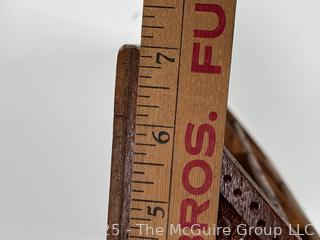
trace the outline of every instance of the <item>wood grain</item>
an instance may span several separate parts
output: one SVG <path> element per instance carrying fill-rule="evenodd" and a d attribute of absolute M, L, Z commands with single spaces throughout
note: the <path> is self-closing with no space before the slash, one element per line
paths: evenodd
<path fill-rule="evenodd" d="M 130 189 L 131 185 L 132 165 L 132 149 L 134 129 L 134 124 L 138 73 L 138 68 L 139 48 L 131 45 L 124 45 L 119 51 L 117 66 L 117 71 L 115 95 L 113 143 L 110 185 L 109 196 L 109 210 L 108 220 L 109 226 L 115 225 L 113 226 L 119 225 L 120 231 L 120 235 L 111 235 L 111 229 L 108 229 L 109 239 L 113 240 L 126 239 L 127 233 L 126 231 L 129 220 Z"/>

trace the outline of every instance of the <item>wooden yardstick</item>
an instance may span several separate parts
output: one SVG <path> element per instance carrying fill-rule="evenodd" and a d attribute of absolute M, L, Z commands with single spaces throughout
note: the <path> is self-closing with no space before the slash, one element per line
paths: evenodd
<path fill-rule="evenodd" d="M 225 121 L 227 109 L 228 85 L 229 79 L 236 0 L 144 0 L 142 37 L 139 66 L 137 101 L 135 107 L 135 120 L 133 142 L 133 151 L 128 153 L 132 161 L 132 169 L 127 170 L 127 174 L 132 174 L 131 181 L 126 183 L 131 193 L 131 197 L 127 204 L 130 214 L 130 219 L 127 228 L 129 239 L 192 239 L 191 235 L 181 235 L 180 231 L 171 231 L 178 228 L 195 228 L 201 232 L 208 226 L 214 226 L 217 220 L 221 164 L 224 140 Z M 153 232 L 140 231 L 143 224 L 153 229 L 160 228 L 164 231 L 155 238 Z M 200 234 L 197 239 L 212 239 L 212 237 Z"/>
<path fill-rule="evenodd" d="M 133 173 L 131 188 L 131 202 L 130 225 L 133 230 L 132 236 L 148 237 L 138 233 L 134 234 L 134 229 L 140 230 L 139 224 L 147 224 L 153 228 L 160 227 L 164 228 L 165 234 L 161 239 L 179 239 L 178 235 L 169 231 L 170 227 L 179 225 L 183 228 L 190 228 L 197 224 L 199 229 L 216 224 L 217 218 L 220 174 L 224 135 L 232 45 L 236 0 L 144 0 L 142 35 L 139 70 L 138 91 L 134 142 Z M 134 209 L 143 209 L 143 216 Z"/>

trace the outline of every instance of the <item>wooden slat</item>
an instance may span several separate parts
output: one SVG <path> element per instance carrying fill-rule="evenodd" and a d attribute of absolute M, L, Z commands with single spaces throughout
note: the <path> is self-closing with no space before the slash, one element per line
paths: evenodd
<path fill-rule="evenodd" d="M 259 147 L 253 140 L 252 138 L 241 125 L 237 119 L 229 112 L 228 112 L 225 140 L 225 144 L 234 155 L 236 156 L 240 163 L 251 176 L 259 186 L 268 196 L 272 201 L 275 207 L 281 207 L 280 211 L 283 211 L 289 222 L 295 230 L 302 234 L 306 234 L 306 230 L 311 234 L 303 236 L 304 239 L 315 240 L 320 240 L 319 234 L 318 234 L 302 210 L 297 201 L 284 182 L 277 170 L 272 163 Z M 258 165 L 259 171 L 254 167 Z"/>
<path fill-rule="evenodd" d="M 134 137 L 133 170 L 145 174 L 133 174 L 132 179 L 131 208 L 143 209 L 143 211 L 131 211 L 129 226 L 148 223 L 150 227 L 164 227 L 166 233 L 158 239 L 172 239 L 176 236 L 169 236 L 169 224 L 186 226 L 190 220 L 191 200 L 200 204 L 207 201 L 208 207 L 197 217 L 197 221 L 212 225 L 216 224 L 218 208 L 219 184 L 224 136 L 233 35 L 236 0 L 144 0 L 141 49 L 139 64 L 138 95 L 137 101 L 135 129 L 138 134 Z M 138 232 L 133 229 L 129 237 L 136 238 Z"/>

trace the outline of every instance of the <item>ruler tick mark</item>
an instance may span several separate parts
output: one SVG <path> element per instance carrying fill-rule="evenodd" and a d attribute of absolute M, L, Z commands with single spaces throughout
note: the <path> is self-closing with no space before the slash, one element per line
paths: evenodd
<path fill-rule="evenodd" d="M 151 15 L 143 15 L 143 18 L 155 18 L 155 16 Z"/>
<path fill-rule="evenodd" d="M 138 95 L 139 98 L 150 98 L 150 96 L 146 95 Z"/>
<path fill-rule="evenodd" d="M 147 38 L 152 39 L 154 38 L 154 36 L 144 35 L 140 36 L 143 38 Z"/>
<path fill-rule="evenodd" d="M 171 88 L 167 87 L 157 86 L 143 85 L 139 85 L 139 88 L 143 88 L 156 89 L 168 90 Z"/>
<path fill-rule="evenodd" d="M 143 133 L 136 133 L 137 136 L 147 136 L 147 134 Z"/>
<path fill-rule="evenodd" d="M 164 29 L 164 27 L 163 26 L 159 26 L 147 25 L 143 25 L 142 28 L 146 28 L 157 29 Z"/>
<path fill-rule="evenodd" d="M 135 155 L 146 155 L 146 153 L 140 152 L 134 152 Z"/>
<path fill-rule="evenodd" d="M 138 171 L 134 171 L 133 174 L 144 175 L 146 173 L 144 172 Z"/>
<path fill-rule="evenodd" d="M 161 67 L 153 66 L 139 66 L 139 68 L 143 68 L 152 69 L 161 69 Z"/>
<path fill-rule="evenodd" d="M 143 75 L 139 76 L 139 78 L 151 79 L 153 77 L 151 76 L 150 76 Z"/>
<path fill-rule="evenodd" d="M 175 127 L 161 125 L 147 124 L 140 124 L 138 123 L 135 125 L 140 126 L 152 127 L 167 128 L 172 129 Z"/>
<path fill-rule="evenodd" d="M 158 166 L 164 166 L 164 164 L 155 163 L 145 162 L 135 162 L 137 161 L 133 162 L 134 164 L 141 165 Z"/>
<path fill-rule="evenodd" d="M 133 189 L 130 191 L 134 192 L 143 193 L 145 192 L 142 190 L 138 190 Z"/>
<path fill-rule="evenodd" d="M 160 125 L 148 124 L 137 123 L 137 126 L 146 127 L 152 127 L 167 128 L 175 128 L 173 127 Z"/>
<path fill-rule="evenodd" d="M 136 211 L 142 211 L 144 209 L 140 208 L 131 208 L 131 210 Z"/>
<path fill-rule="evenodd" d="M 141 45 L 140 47 L 143 48 L 152 48 L 159 49 L 174 50 L 179 50 L 179 48 L 170 47 L 156 46 Z"/>
<path fill-rule="evenodd" d="M 159 106 L 153 105 L 137 105 L 138 107 L 149 108 L 159 108 Z"/>
<path fill-rule="evenodd" d="M 140 229 L 140 227 L 130 226 L 131 229 Z"/>
<path fill-rule="evenodd" d="M 131 181 L 134 183 L 143 184 L 153 185 L 154 183 L 155 182 L 145 181 L 140 181 L 135 180 Z"/>
<path fill-rule="evenodd" d="M 136 116 L 141 117 L 149 117 L 149 115 L 145 114 L 136 114 Z"/>
<path fill-rule="evenodd" d="M 153 200 L 141 199 L 132 199 L 132 201 L 137 202 L 144 202 L 153 203 L 157 203 L 168 204 L 168 202 L 162 201 Z"/>
<path fill-rule="evenodd" d="M 152 144 L 142 143 L 135 143 L 135 145 L 142 146 L 149 146 L 153 147 L 157 145 L 156 144 Z"/>
<path fill-rule="evenodd" d="M 151 219 L 143 218 L 129 218 L 132 220 L 138 220 L 147 221 L 151 221 Z"/>
<path fill-rule="evenodd" d="M 168 9 L 175 9 L 175 7 L 173 6 L 168 6 L 154 5 L 144 5 L 145 8 L 153 8 Z"/>

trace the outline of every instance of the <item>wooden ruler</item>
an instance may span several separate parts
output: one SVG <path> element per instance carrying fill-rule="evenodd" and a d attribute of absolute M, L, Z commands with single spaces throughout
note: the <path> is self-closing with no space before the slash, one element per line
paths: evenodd
<path fill-rule="evenodd" d="M 142 38 L 139 69 L 138 92 L 137 98 L 132 172 L 130 214 L 130 239 L 154 239 L 154 232 L 141 232 L 141 225 L 146 225 L 154 229 L 158 228 L 164 231 L 163 235 L 158 234 L 157 239 L 183 239 L 180 233 L 172 233 L 172 227 L 190 228 L 194 227 L 200 230 L 205 230 L 207 226 L 215 225 L 217 220 L 220 175 L 227 104 L 228 89 L 236 0 L 145 0 L 143 13 Z M 201 239 L 212 239 L 212 236 L 205 236 L 200 234 Z"/>

